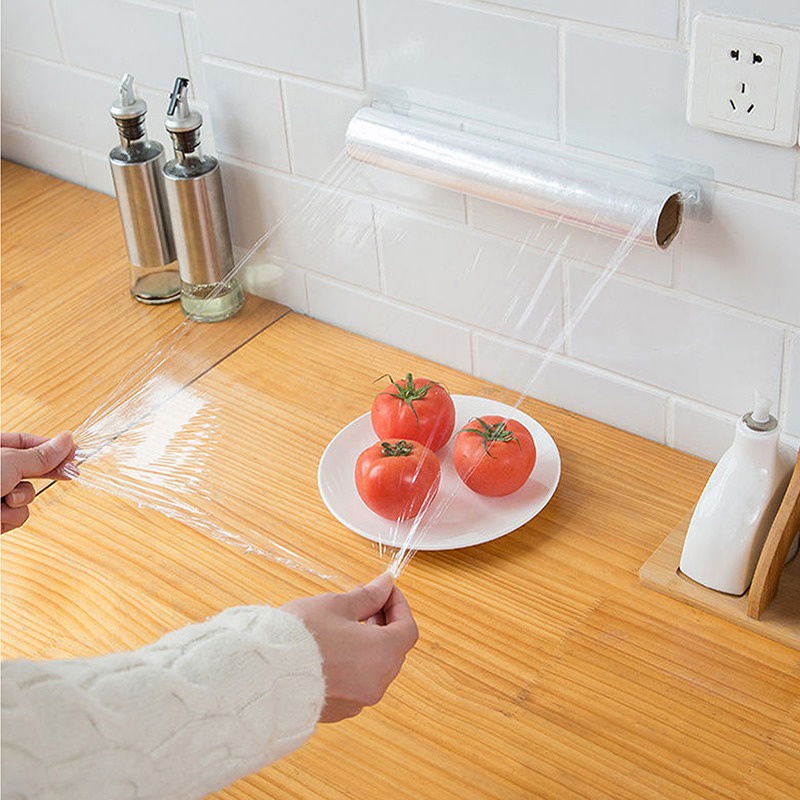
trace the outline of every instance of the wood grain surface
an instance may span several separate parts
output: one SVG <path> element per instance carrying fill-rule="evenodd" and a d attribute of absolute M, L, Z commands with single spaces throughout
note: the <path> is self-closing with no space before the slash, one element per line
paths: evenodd
<path fill-rule="evenodd" d="M 793 541 L 800 530 L 800 452 L 798 452 L 797 459 L 787 488 L 767 537 L 754 574 L 752 585 L 748 593 L 747 615 L 755 619 L 761 619 L 765 611 L 771 604 L 778 590 L 779 583 L 783 584 L 782 591 L 786 591 L 787 578 L 782 576 L 786 573 L 785 563 Z M 795 608 L 800 609 L 800 568 L 798 570 Z M 800 610 L 796 618 L 798 647 L 800 647 Z"/>
<path fill-rule="evenodd" d="M 3 375 L 2 414 L 4 430 L 19 430 L 51 435 L 76 426 L 111 397 L 120 381 L 132 370 L 148 366 L 156 370 L 161 355 L 180 340 L 181 357 L 169 359 L 168 372 L 179 386 L 189 382 L 288 310 L 283 306 L 249 296 L 244 309 L 235 319 L 212 325 L 184 324 L 179 302 L 156 306 L 138 303 L 130 296 L 129 266 L 115 200 L 6 161 L 2 165 L 2 359 Z"/>
<path fill-rule="evenodd" d="M 644 585 L 714 614 L 794 648 L 800 652 L 800 558 L 795 558 L 784 566 L 789 543 L 780 558 L 780 568 L 775 576 L 776 590 L 778 577 L 781 581 L 780 590 L 761 611 L 759 618 L 748 612 L 754 585 L 744 595 L 736 596 L 711 590 L 690 579 L 680 571 L 680 561 L 684 542 L 692 514 L 688 514 L 640 568 L 640 577 Z"/>
<path fill-rule="evenodd" d="M 354 720 L 319 728 L 306 747 L 214 796 L 224 800 L 347 798 L 652 798 L 794 798 L 800 769 L 800 661 L 797 651 L 640 586 L 637 570 L 695 502 L 710 472 L 711 464 L 531 399 L 520 406 L 548 429 L 562 454 L 562 479 L 549 506 L 521 529 L 488 544 L 456 551 L 416 553 L 398 580 L 417 616 L 422 638 L 383 701 Z M 201 408 L 221 439 L 205 459 L 212 491 L 186 494 L 223 530 L 243 537 L 260 536 L 259 545 L 281 544 L 323 572 L 335 566 L 337 577 L 329 580 L 222 542 L 182 521 L 90 487 L 102 485 L 107 452 L 86 463 L 84 484 L 56 484 L 38 498 L 31 523 L 2 539 L 2 634 L 4 656 L 46 658 L 96 654 L 139 646 L 176 627 L 238 603 L 281 602 L 299 594 L 346 587 L 383 569 L 387 556 L 329 516 L 316 490 L 316 467 L 323 448 L 341 427 L 370 408 L 375 378 L 387 372 L 428 374 L 446 383 L 451 391 L 515 403 L 517 394 L 296 314 L 287 314 L 206 373 L 173 401 L 177 408 Z M 73 404 L 69 388 L 62 385 L 48 394 L 52 409 Z M 132 484 L 147 495 L 147 476 L 131 472 Z"/>

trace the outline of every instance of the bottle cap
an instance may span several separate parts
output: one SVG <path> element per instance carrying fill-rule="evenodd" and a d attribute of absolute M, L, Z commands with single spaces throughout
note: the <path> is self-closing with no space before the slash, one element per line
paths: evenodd
<path fill-rule="evenodd" d="M 182 77 L 177 77 L 170 98 L 165 124 L 168 132 L 173 133 L 186 133 L 195 130 L 201 126 L 203 122 L 201 114 L 197 111 L 190 108 L 186 94 L 189 83 L 189 79 Z"/>
<path fill-rule="evenodd" d="M 147 105 L 144 100 L 136 96 L 134 86 L 134 77 L 129 73 L 124 75 L 119 87 L 118 93 L 118 97 L 110 107 L 110 112 L 113 117 L 118 120 L 124 120 L 136 118 L 145 114 L 147 110 Z"/>

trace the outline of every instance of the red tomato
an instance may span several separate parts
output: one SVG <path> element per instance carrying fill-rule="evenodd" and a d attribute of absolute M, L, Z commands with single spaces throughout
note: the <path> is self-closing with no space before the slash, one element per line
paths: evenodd
<path fill-rule="evenodd" d="M 440 479 L 440 464 L 435 454 L 419 442 L 393 439 L 375 443 L 360 454 L 355 464 L 355 481 L 359 496 L 372 511 L 387 519 L 401 521 L 415 517 L 432 501 L 438 490 Z"/>
<path fill-rule="evenodd" d="M 454 446 L 454 466 L 462 481 L 471 489 L 477 493 L 490 496 L 504 496 L 516 491 L 525 483 L 532 471 L 536 461 L 536 447 L 531 435 L 524 425 L 514 420 L 496 416 L 484 416 L 473 420 L 457 433 Z"/>
<path fill-rule="evenodd" d="M 373 401 L 371 412 L 372 425 L 378 437 L 419 441 L 433 451 L 438 450 L 448 442 L 453 432 L 455 421 L 455 409 L 453 401 L 448 392 L 442 385 L 424 378 L 415 379 L 408 372 L 405 383 L 392 381 Z"/>

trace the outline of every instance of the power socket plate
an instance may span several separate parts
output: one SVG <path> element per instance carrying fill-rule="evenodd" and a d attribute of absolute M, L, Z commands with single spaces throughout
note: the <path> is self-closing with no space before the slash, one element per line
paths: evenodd
<path fill-rule="evenodd" d="M 791 147 L 797 143 L 800 123 L 800 31 L 796 30 L 707 14 L 697 14 L 693 23 L 689 70 L 689 87 L 687 103 L 687 120 L 691 125 L 745 138 Z"/>

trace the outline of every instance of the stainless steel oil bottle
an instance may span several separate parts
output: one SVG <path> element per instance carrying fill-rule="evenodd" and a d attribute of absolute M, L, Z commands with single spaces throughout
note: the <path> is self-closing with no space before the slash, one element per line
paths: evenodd
<path fill-rule="evenodd" d="M 233 274 L 234 261 L 219 166 L 215 157 L 203 155 L 200 146 L 200 129 L 203 121 L 200 113 L 190 108 L 186 96 L 188 79 L 178 77 L 171 95 L 165 126 L 173 141 L 174 159 L 167 162 L 163 169 L 171 221 L 174 234 L 181 282 L 181 302 L 184 313 L 191 319 L 202 322 L 220 321 L 237 313 L 244 301 L 242 289 Z"/>
<path fill-rule="evenodd" d="M 109 152 L 109 159 L 131 270 L 131 293 L 136 300 L 150 304 L 160 304 L 178 299 L 181 289 L 171 228 L 166 203 L 162 170 L 164 163 L 163 146 L 158 142 L 147 138 L 145 123 L 147 105 L 143 99 L 136 97 L 133 76 L 126 73 L 119 88 L 119 95 L 109 110 L 118 127 L 120 144 Z"/>

